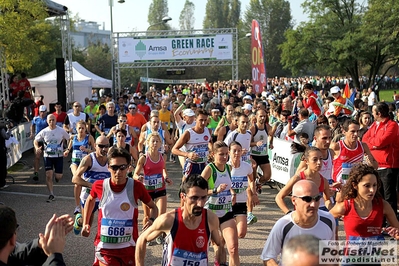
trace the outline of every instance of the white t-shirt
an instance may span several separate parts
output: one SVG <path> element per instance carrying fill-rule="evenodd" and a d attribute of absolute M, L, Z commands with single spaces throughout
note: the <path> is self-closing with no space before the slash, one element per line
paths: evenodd
<path fill-rule="evenodd" d="M 368 106 L 372 106 L 374 105 L 376 100 L 376 96 L 374 91 L 373 91 L 369 94 L 368 99 Z"/>
<path fill-rule="evenodd" d="M 260 258 L 264 261 L 268 260 L 273 259 L 277 262 L 277 258 L 280 254 L 282 250 L 283 245 L 290 239 L 295 236 L 304 234 L 308 234 L 313 235 L 318 238 L 322 240 L 335 240 L 335 234 L 336 224 L 333 217 L 330 213 L 325 211 L 319 210 L 318 212 L 319 218 L 317 223 L 311 228 L 303 228 L 296 225 L 292 218 L 292 214 L 296 212 L 288 214 L 279 219 L 273 227 L 268 237 L 261 255 Z M 286 235 L 283 234 L 285 228 L 287 230 Z M 288 230 L 289 226 L 291 228 Z"/>
<path fill-rule="evenodd" d="M 231 131 L 226 137 L 224 141 L 227 145 L 228 147 L 231 143 L 231 142 L 235 141 L 241 144 L 242 148 L 247 150 L 247 153 L 244 154 L 243 152 L 242 156 L 242 161 L 250 162 L 250 146 L 252 135 L 253 134 L 249 131 L 245 131 L 247 132 L 244 134 L 239 133 L 237 130 Z"/>
<path fill-rule="evenodd" d="M 50 127 L 47 127 L 42 130 L 35 136 L 35 140 L 39 142 L 43 141 L 44 145 L 44 157 L 63 157 L 63 139 L 68 140 L 69 140 L 70 136 L 69 135 L 63 128 L 56 126 L 56 128 L 52 130 Z"/>
<path fill-rule="evenodd" d="M 178 122 L 175 122 L 176 125 L 179 133 L 179 137 L 181 137 L 184 131 L 194 127 L 196 123 L 196 121 L 195 120 L 192 124 L 188 124 L 183 120 L 182 119 Z M 183 145 L 179 150 L 184 152 L 186 151 L 186 147 Z"/>
<path fill-rule="evenodd" d="M 239 166 L 238 168 L 234 168 L 231 162 L 227 162 L 231 167 L 231 175 L 232 187 L 233 189 L 236 193 L 236 202 L 239 203 L 246 203 L 247 199 L 247 194 L 246 190 L 249 186 L 248 181 L 248 175 L 252 174 L 253 172 L 252 166 L 249 163 L 241 161 Z"/>

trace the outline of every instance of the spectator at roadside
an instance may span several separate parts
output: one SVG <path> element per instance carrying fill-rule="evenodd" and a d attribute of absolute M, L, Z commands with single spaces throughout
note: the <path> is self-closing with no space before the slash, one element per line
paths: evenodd
<path fill-rule="evenodd" d="M 368 131 L 364 134 L 363 139 L 364 143 L 368 146 L 371 152 L 378 164 L 378 173 L 382 182 L 382 186 L 381 193 L 386 201 L 389 203 L 396 214 L 397 210 L 397 195 L 396 191 L 398 180 L 399 169 L 395 167 L 397 158 L 394 158 L 395 152 L 395 144 L 398 140 L 399 129 L 398 124 L 389 118 L 389 109 L 387 103 L 381 102 L 372 107 L 372 112 L 375 122 L 370 127 Z"/>
<path fill-rule="evenodd" d="M 18 96 L 18 76 L 13 74 L 9 80 L 10 97 L 11 99 L 12 100 Z"/>
<path fill-rule="evenodd" d="M 373 90 L 372 88 L 368 88 L 368 96 L 367 100 L 368 106 L 368 111 L 371 112 L 372 112 L 372 107 L 377 103 L 377 99 L 376 94 Z"/>
<path fill-rule="evenodd" d="M 9 129 L 13 127 L 12 122 L 4 127 L 0 128 L 0 160 L 1 162 L 6 162 L 7 160 L 7 155 L 6 140 L 7 140 L 11 137 L 11 133 Z M 1 190 L 8 187 L 8 185 L 6 185 L 7 169 L 7 165 L 6 163 L 2 163 L 0 166 L 0 190 Z M 3 122 L 5 121 L 0 118 L 0 123 L 5 123 Z"/>
<path fill-rule="evenodd" d="M 9 207 L 0 204 L 0 265 L 32 265 L 55 266 L 61 266 L 65 265 L 62 255 L 65 245 L 66 240 L 65 237 L 72 229 L 73 225 L 73 219 L 68 215 L 63 215 L 58 217 L 54 214 L 47 224 L 44 234 L 40 233 L 38 238 L 26 243 L 17 243 L 17 236 L 18 226 L 15 211 Z"/>
<path fill-rule="evenodd" d="M 362 140 L 363 136 L 368 130 L 370 126 L 372 123 L 372 115 L 370 112 L 366 111 L 363 111 L 359 113 L 359 116 L 358 121 L 360 125 L 360 128 L 358 134 L 359 140 Z"/>
<path fill-rule="evenodd" d="M 42 95 L 40 95 L 39 100 L 35 102 L 34 113 L 34 117 L 38 116 L 39 114 L 39 107 L 43 105 L 44 105 L 43 98 L 44 100 L 44 96 Z"/>
<path fill-rule="evenodd" d="M 18 94 L 17 98 L 14 99 L 11 104 L 8 110 L 6 115 L 8 119 L 12 120 L 15 123 L 13 124 L 17 124 L 21 123 L 24 117 L 24 108 L 34 103 L 33 99 L 28 100 L 23 98 L 25 93 L 21 90 Z"/>
<path fill-rule="evenodd" d="M 324 110 L 323 109 L 322 102 L 320 98 L 315 94 L 314 89 L 312 84 L 306 83 L 303 88 L 304 89 L 304 93 L 303 106 L 308 109 L 308 110 L 310 114 L 314 113 L 317 117 L 321 115 Z"/>
<path fill-rule="evenodd" d="M 332 114 L 333 114 L 338 117 L 343 116 L 350 116 L 352 113 L 354 109 L 353 103 L 348 99 L 343 98 L 341 95 L 341 89 L 337 86 L 335 86 L 330 89 L 330 93 L 331 93 L 335 100 L 331 103 L 330 104 L 330 108 L 328 109 L 331 109 L 332 113 L 327 115 L 327 117 Z"/>
<path fill-rule="evenodd" d="M 287 136 L 290 137 L 294 137 L 294 143 L 298 144 L 302 143 L 300 141 L 300 135 L 303 133 L 307 133 L 309 138 L 307 139 L 312 140 L 313 140 L 313 136 L 315 125 L 311 122 L 309 120 L 309 112 L 306 108 L 301 108 L 298 113 L 299 121 L 298 125 L 295 128 L 291 129 L 292 121 L 292 117 L 288 117 L 288 129 Z"/>

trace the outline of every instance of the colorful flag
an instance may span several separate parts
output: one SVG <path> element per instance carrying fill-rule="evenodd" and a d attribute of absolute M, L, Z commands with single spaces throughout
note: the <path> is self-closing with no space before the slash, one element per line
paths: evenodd
<path fill-rule="evenodd" d="M 260 27 L 259 23 L 254 19 L 252 22 L 251 37 L 252 35 L 251 48 L 251 54 L 252 76 L 252 83 L 255 93 L 260 93 L 263 91 L 263 87 L 267 86 L 266 69 L 265 65 L 263 47 Z"/>
<path fill-rule="evenodd" d="M 210 87 L 208 82 L 205 82 L 205 85 L 208 91 L 212 91 L 211 87 Z"/>
<path fill-rule="evenodd" d="M 136 92 L 134 93 L 139 93 L 141 89 L 141 81 L 139 81 L 136 88 Z"/>
<path fill-rule="evenodd" d="M 349 100 L 350 96 L 350 91 L 349 82 L 347 82 L 345 86 L 345 88 L 343 94 L 343 98 L 348 98 Z"/>

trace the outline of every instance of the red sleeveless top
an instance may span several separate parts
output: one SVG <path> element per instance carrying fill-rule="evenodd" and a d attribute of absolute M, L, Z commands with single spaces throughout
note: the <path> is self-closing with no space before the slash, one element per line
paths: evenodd
<path fill-rule="evenodd" d="M 162 155 L 160 153 L 159 155 L 159 159 L 157 162 L 153 162 L 150 157 L 148 153 L 147 152 L 146 157 L 146 158 L 143 169 L 144 173 L 144 185 L 149 192 L 159 191 L 165 189 L 165 181 L 163 175 L 163 171 L 165 163 Z"/>
<path fill-rule="evenodd" d="M 166 245 L 164 249 L 163 261 L 162 265 L 207 265 L 208 261 L 208 249 L 210 238 L 210 233 L 207 216 L 207 209 L 202 209 L 202 219 L 199 225 L 196 229 L 188 229 L 184 223 L 181 208 L 175 209 L 175 216 L 174 223 L 166 240 Z"/>
<path fill-rule="evenodd" d="M 320 176 L 321 180 L 319 187 L 319 192 L 323 193 L 324 191 L 324 178 L 321 174 Z M 306 180 L 306 177 L 303 170 L 301 173 L 300 171 L 300 176 L 301 180 Z"/>
<path fill-rule="evenodd" d="M 344 223 L 344 227 L 346 235 L 346 240 L 356 240 L 362 237 L 373 238 L 380 239 L 380 236 L 384 239 L 381 235 L 381 230 L 383 223 L 384 216 L 383 211 L 383 201 L 380 197 L 380 199 L 374 199 L 372 205 L 372 209 L 369 215 L 363 218 L 359 216 L 355 208 L 354 199 L 346 200 L 344 201 L 345 207 L 345 214 L 343 219 Z"/>

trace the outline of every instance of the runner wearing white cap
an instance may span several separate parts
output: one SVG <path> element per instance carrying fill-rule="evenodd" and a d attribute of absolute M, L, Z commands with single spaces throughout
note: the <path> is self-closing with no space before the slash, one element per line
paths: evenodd
<path fill-rule="evenodd" d="M 191 109 L 188 108 L 183 111 L 184 107 L 185 108 L 188 101 L 188 97 L 186 97 L 186 101 L 177 108 L 174 114 L 175 121 L 178 132 L 178 136 L 174 137 L 176 141 L 182 136 L 184 131 L 194 127 L 196 122 L 195 121 L 195 112 Z M 185 162 L 185 157 L 183 156 L 178 156 L 181 166 L 183 169 Z M 184 152 L 186 152 L 184 144 L 180 149 L 180 151 Z"/>

